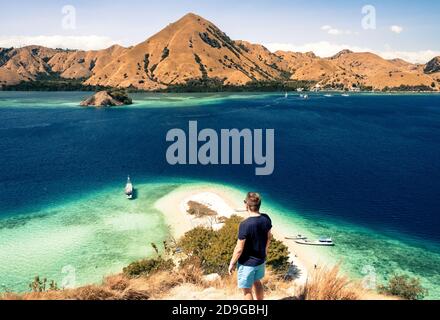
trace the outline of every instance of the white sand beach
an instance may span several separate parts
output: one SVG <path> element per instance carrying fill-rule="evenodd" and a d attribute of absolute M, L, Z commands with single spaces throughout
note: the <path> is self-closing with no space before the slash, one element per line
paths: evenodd
<path fill-rule="evenodd" d="M 171 229 L 173 237 L 180 238 L 186 232 L 197 226 L 207 226 L 216 229 L 222 226 L 215 223 L 209 218 L 196 218 L 187 213 L 188 206 L 188 202 L 193 201 L 204 205 L 217 212 L 219 217 L 229 217 L 234 214 L 246 218 L 247 214 L 244 207 L 243 201 L 245 194 L 241 195 L 235 190 L 231 190 L 219 186 L 185 185 L 170 193 L 156 202 L 155 207 L 163 213 L 167 222 Z M 316 265 L 326 264 L 322 260 L 318 252 L 311 247 L 303 246 L 297 244 L 292 240 L 286 240 L 285 237 L 292 237 L 294 233 L 284 226 L 274 223 L 272 232 L 275 238 L 284 242 L 289 249 L 290 253 L 291 261 L 298 270 L 298 276 L 296 282 L 301 285 L 306 282 L 309 271 L 313 270 Z"/>

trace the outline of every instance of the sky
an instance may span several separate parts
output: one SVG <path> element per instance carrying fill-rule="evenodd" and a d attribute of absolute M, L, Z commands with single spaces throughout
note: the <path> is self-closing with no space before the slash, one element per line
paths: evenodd
<path fill-rule="evenodd" d="M 440 55 L 440 1 L 436 0 L 401 1 L 395 0 L 331 0 L 273 0 L 269 1 L 257 0 L 224 0 L 220 1 L 204 0 L 127 0 L 123 1 L 93 0 L 32 0 L 15 0 L 2 3 L 0 14 L 0 47 L 16 47 L 33 44 L 55 47 L 90 50 L 106 48 L 116 43 L 125 46 L 131 46 L 143 41 L 188 12 L 193 12 L 202 16 L 215 24 L 232 38 L 263 44 L 273 51 L 281 49 L 304 52 L 312 51 L 321 56 L 330 56 L 344 49 L 375 52 L 386 58 L 400 58 L 413 62 L 424 63 L 436 56 Z"/>

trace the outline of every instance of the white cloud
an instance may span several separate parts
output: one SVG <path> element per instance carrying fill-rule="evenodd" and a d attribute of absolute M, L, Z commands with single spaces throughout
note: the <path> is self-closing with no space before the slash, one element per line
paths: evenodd
<path fill-rule="evenodd" d="M 403 27 L 398 25 L 394 25 L 390 27 L 390 30 L 395 33 L 398 34 L 402 33 L 403 29 Z"/>
<path fill-rule="evenodd" d="M 357 35 L 358 33 L 359 32 L 354 32 L 350 30 L 343 30 L 335 28 L 329 25 L 325 25 L 321 27 L 321 30 L 331 35 L 350 35 L 354 34 Z"/>
<path fill-rule="evenodd" d="M 388 47 L 383 51 L 373 50 L 367 47 L 361 47 L 344 44 L 337 44 L 325 41 L 309 43 L 299 45 L 284 43 L 271 43 L 264 45 L 273 52 L 279 50 L 297 52 L 312 52 L 321 57 L 330 57 L 343 50 L 346 49 L 356 52 L 371 52 L 377 54 L 386 59 L 392 59 L 399 58 L 412 63 L 426 63 L 436 56 L 440 56 L 440 51 L 429 50 L 411 51 L 404 51 L 392 50 L 392 48 Z"/>
<path fill-rule="evenodd" d="M 386 59 L 390 59 L 399 58 L 409 62 L 425 64 L 426 63 L 432 59 L 437 56 L 440 56 L 440 51 L 427 50 L 424 50 L 420 51 L 388 51 L 380 52 L 379 55 L 380 55 Z"/>
<path fill-rule="evenodd" d="M 107 48 L 117 43 L 117 42 L 108 37 L 92 35 L 84 36 L 63 36 L 59 35 L 47 36 L 0 36 L 0 47 L 20 47 L 30 45 L 39 45 L 52 48 L 63 48 L 87 50 L 95 50 Z"/>

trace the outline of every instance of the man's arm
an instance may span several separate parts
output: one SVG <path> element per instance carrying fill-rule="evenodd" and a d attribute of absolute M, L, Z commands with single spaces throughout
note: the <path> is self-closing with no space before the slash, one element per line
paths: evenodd
<path fill-rule="evenodd" d="M 272 234 L 271 229 L 268 233 L 268 238 L 266 246 L 266 254 L 267 254 L 269 249 L 272 238 Z"/>
<path fill-rule="evenodd" d="M 237 263 L 243 252 L 246 240 L 238 240 L 238 241 L 233 254 L 229 267 L 229 274 L 232 274 L 235 268 Z"/>

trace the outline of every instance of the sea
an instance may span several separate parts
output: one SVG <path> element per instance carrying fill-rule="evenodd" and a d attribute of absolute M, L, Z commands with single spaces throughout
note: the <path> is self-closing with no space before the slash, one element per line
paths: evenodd
<path fill-rule="evenodd" d="M 0 92 L 0 291 L 26 291 L 36 275 L 54 280 L 60 285 L 98 283 L 107 275 L 120 272 L 130 262 L 155 254 L 150 243 L 160 243 L 169 238 L 170 230 L 163 215 L 154 205 L 158 199 L 185 185 L 210 184 L 231 188 L 244 195 L 248 191 L 257 191 L 263 195 L 265 211 L 294 235 L 302 231 L 313 237 L 325 236 L 334 238 L 336 247 L 319 249 L 351 276 L 381 285 L 396 273 L 417 277 L 429 292 L 427 298 L 440 299 L 440 94 L 385 94 L 357 93 L 348 95 L 315 93 L 304 99 L 294 92 L 286 98 L 284 93 L 235 93 L 179 94 L 141 93 L 133 94 L 134 104 L 130 106 L 98 109 L 80 107 L 79 102 L 91 94 L 87 92 Z M 176 128 L 187 130 L 189 121 L 197 121 L 199 129 L 275 129 L 274 172 L 268 176 L 257 176 L 253 165 L 169 165 L 166 159 L 167 131 Z M 123 191 L 128 174 L 137 188 L 137 200 L 126 201 Z"/>

